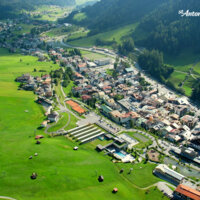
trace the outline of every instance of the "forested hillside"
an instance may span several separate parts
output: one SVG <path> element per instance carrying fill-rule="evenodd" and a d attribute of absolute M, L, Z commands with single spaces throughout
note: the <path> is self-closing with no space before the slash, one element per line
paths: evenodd
<path fill-rule="evenodd" d="M 178 54 L 182 49 L 190 47 L 194 49 L 194 51 L 199 52 L 200 50 L 200 46 L 195 44 L 200 43 L 200 17 L 181 17 L 179 10 L 188 11 L 186 10 L 198 12 L 200 7 L 200 0 L 142 0 L 102 0 L 94 5 L 86 7 L 79 12 L 77 11 L 73 12 L 65 21 L 85 26 L 91 30 L 89 34 L 92 35 L 128 24 L 139 22 L 140 24 L 133 34 L 133 38 L 136 44 L 137 45 L 159 50 L 168 53 Z"/>
<path fill-rule="evenodd" d="M 182 16 L 177 13 L 181 10 L 185 11 L 189 10 L 190 12 L 194 11 L 198 12 L 200 7 L 200 0 L 177 0 L 175 1 L 169 1 L 169 2 L 145 17 L 137 28 L 136 32 L 142 32 L 147 37 L 135 41 L 137 45 L 142 45 L 151 48 L 155 48 L 167 53 L 174 54 L 178 54 L 181 50 L 187 48 L 191 47 L 194 51 L 199 52 L 200 50 L 200 46 L 196 44 L 200 43 L 200 17 L 190 17 Z"/>
<path fill-rule="evenodd" d="M 101 0 L 101 1 L 92 6 L 87 7 L 81 10 L 81 12 L 75 11 L 66 19 L 63 20 L 66 21 L 77 24 L 86 26 L 91 30 L 90 34 L 93 34 L 101 32 L 124 25 L 128 24 L 133 23 L 139 20 L 145 15 L 152 11 L 157 7 L 161 5 L 162 3 L 168 1 L 166 0 L 142 0 L 144 1 L 138 0 Z M 81 20 L 76 21 L 76 15 L 80 15 L 80 13 L 84 16 Z"/>

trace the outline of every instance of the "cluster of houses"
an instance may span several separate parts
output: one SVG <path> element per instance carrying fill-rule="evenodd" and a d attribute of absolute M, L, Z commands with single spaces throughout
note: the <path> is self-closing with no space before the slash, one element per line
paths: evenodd
<path fill-rule="evenodd" d="M 196 137 L 200 135 L 200 123 L 198 117 L 196 117 L 193 109 L 189 102 L 184 97 L 176 97 L 169 93 L 163 93 L 157 89 L 157 85 L 149 85 L 144 89 L 140 82 L 141 76 L 135 73 L 132 68 L 127 68 L 121 61 L 115 69 L 118 75 L 114 77 L 105 70 L 102 70 L 104 66 L 113 65 L 112 60 L 107 58 L 96 61 L 92 61 L 86 58 L 83 58 L 77 55 L 68 57 L 60 47 L 58 50 L 54 49 L 49 51 L 50 55 L 55 57 L 56 62 L 63 62 L 65 66 L 70 67 L 75 71 L 74 76 L 74 82 L 76 86 L 72 90 L 73 95 L 81 98 L 83 102 L 87 101 L 94 98 L 97 100 L 96 106 L 101 112 L 104 115 L 113 121 L 125 127 L 140 127 L 155 133 L 167 139 L 172 142 L 185 144 L 192 141 Z"/>
<path fill-rule="evenodd" d="M 0 48 L 6 48 L 10 50 L 8 51 L 15 53 L 19 49 L 22 54 L 29 55 L 35 55 L 37 56 L 36 52 L 40 52 L 39 57 L 39 59 L 44 60 L 44 53 L 42 53 L 41 48 L 44 44 L 44 38 L 40 37 L 39 34 L 42 31 L 46 31 L 54 27 L 56 25 L 48 23 L 45 23 L 41 21 L 32 20 L 27 16 L 28 17 L 23 17 L 5 21 L 7 22 L 0 22 L 0 36 L 1 40 L 0 44 Z M 27 32 L 26 29 L 23 33 L 23 29 L 24 29 L 22 24 L 27 25 L 29 25 L 33 27 L 39 27 L 35 33 Z M 43 54 L 42 56 L 40 55 Z"/>
<path fill-rule="evenodd" d="M 172 142 L 179 142 L 185 140 L 190 140 L 195 135 L 200 134 L 200 131 L 196 131 L 195 127 L 200 125 L 198 117 L 193 116 L 190 104 L 182 98 L 173 98 L 169 95 L 159 93 L 158 89 L 155 86 L 149 85 L 146 91 L 141 91 L 142 86 L 140 84 L 139 79 L 139 75 L 134 73 L 131 69 L 120 67 L 121 72 L 119 76 L 115 79 L 104 71 L 95 70 L 90 68 L 89 66 L 85 64 L 83 72 L 80 68 L 79 63 L 75 68 L 76 71 L 74 81 L 77 87 L 74 87 L 72 91 L 74 95 L 78 94 L 84 100 L 90 98 L 95 98 L 99 99 L 101 103 L 97 105 L 103 114 L 119 124 L 126 126 L 130 126 L 141 127 L 164 136 Z M 115 99 L 118 95 L 122 96 L 121 100 Z M 84 67 L 82 63 L 80 67 Z"/>
<path fill-rule="evenodd" d="M 21 76 L 16 78 L 16 81 L 21 83 L 19 88 L 30 91 L 34 91 L 35 94 L 38 95 L 38 98 L 36 102 L 42 105 L 46 111 L 45 114 L 47 117 L 47 121 L 46 119 L 43 123 L 42 121 L 41 127 L 46 127 L 48 122 L 57 122 L 59 118 L 59 114 L 58 113 L 54 111 L 55 112 L 52 111 L 53 107 L 53 92 L 50 75 L 46 74 L 40 77 L 36 76 L 37 77 L 32 76 L 29 74 L 24 74 Z"/>

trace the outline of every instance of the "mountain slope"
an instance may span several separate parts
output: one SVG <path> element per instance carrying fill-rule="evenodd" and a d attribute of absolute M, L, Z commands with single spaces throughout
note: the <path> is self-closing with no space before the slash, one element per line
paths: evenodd
<path fill-rule="evenodd" d="M 155 48 L 171 54 L 178 54 L 182 49 L 191 48 L 198 52 L 200 51 L 200 47 L 197 45 L 200 41 L 200 17 L 189 17 L 183 16 L 182 18 L 178 11 L 182 10 L 183 12 L 190 11 L 194 11 L 198 12 L 198 8 L 200 8 L 200 1 L 196 0 L 177 0 L 175 1 L 169 1 L 169 2 L 145 17 L 140 24 L 136 30 L 136 33 L 133 37 L 137 35 L 137 31 L 142 33 L 146 36 L 142 39 L 140 38 L 136 39 L 136 43 L 140 45 L 146 46 L 150 48 Z"/>
<path fill-rule="evenodd" d="M 68 18 L 63 20 L 80 25 L 85 26 L 91 30 L 89 35 L 93 35 L 117 28 L 129 24 L 137 22 L 140 24 L 134 32 L 133 35 L 136 45 L 143 46 L 150 48 L 158 49 L 166 53 L 173 54 L 178 54 L 183 49 L 190 47 L 196 52 L 200 52 L 200 46 L 195 44 L 200 43 L 200 17 L 182 17 L 178 14 L 181 9 L 184 12 L 188 10 L 198 12 L 198 8 L 200 8 L 200 0 L 144 0 L 102 0 L 94 5 L 84 8 L 80 12 L 76 11 L 72 13 Z"/>
<path fill-rule="evenodd" d="M 78 11 L 73 12 L 65 21 L 81 25 L 84 25 L 91 29 L 91 34 L 97 33 L 124 25 L 130 24 L 135 22 L 142 18 L 145 14 L 147 14 L 152 11 L 163 3 L 167 1 L 168 0 L 142 0 L 144 1 L 138 0 L 100 0 L 102 1 L 96 3 L 95 5 L 87 7 L 81 10 L 82 15 L 84 15 L 81 20 L 76 21 L 76 16 L 80 14 Z"/>

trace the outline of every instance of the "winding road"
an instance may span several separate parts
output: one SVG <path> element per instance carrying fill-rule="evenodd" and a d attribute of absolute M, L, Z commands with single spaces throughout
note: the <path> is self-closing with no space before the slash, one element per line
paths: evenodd
<path fill-rule="evenodd" d="M 10 197 L 4 196 L 0 196 L 0 199 L 7 200 L 17 200 L 15 199 Z"/>

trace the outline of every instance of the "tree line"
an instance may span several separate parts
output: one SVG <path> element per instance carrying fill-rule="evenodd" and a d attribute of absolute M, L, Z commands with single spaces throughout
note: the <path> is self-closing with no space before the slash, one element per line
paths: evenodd
<path fill-rule="evenodd" d="M 188 49 L 188 48 L 192 49 L 196 52 L 200 52 L 200 46 L 196 44 L 200 43 L 200 21 L 199 17 L 182 17 L 178 12 L 179 10 L 183 10 L 183 12 L 190 11 L 196 11 L 200 6 L 200 1 L 193 0 L 187 1 L 189 0 L 179 0 L 175 1 L 170 1 L 166 4 L 164 4 L 161 8 L 157 9 L 149 15 L 145 16 L 138 27 L 132 37 L 137 37 L 136 44 L 148 47 L 149 48 L 154 48 L 169 54 L 171 55 L 178 54 L 184 49 Z M 142 38 L 137 35 L 140 31 L 146 36 Z"/>
<path fill-rule="evenodd" d="M 171 74 L 174 70 L 173 68 L 164 64 L 163 59 L 163 53 L 162 53 L 157 50 L 153 50 L 149 51 L 150 50 L 145 50 L 138 58 L 138 62 L 140 66 L 141 67 L 145 70 L 153 77 L 162 82 L 165 82 L 166 78 L 167 80 Z"/>

